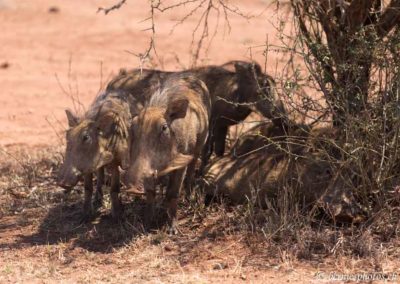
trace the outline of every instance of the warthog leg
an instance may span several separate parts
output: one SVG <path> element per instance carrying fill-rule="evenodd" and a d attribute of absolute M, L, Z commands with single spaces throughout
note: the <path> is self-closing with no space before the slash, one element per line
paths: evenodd
<path fill-rule="evenodd" d="M 168 234 L 176 234 L 177 232 L 175 221 L 176 221 L 176 216 L 178 201 L 178 199 L 183 182 L 186 172 L 186 168 L 180 169 L 171 173 L 169 184 L 166 195 L 166 199 L 168 219 Z"/>
<path fill-rule="evenodd" d="M 195 171 L 198 158 L 198 154 L 195 154 L 193 159 L 189 164 L 187 168 L 186 174 L 185 185 L 185 192 L 186 198 L 189 198 L 193 192 L 192 191 L 192 187 L 193 181 L 195 177 Z"/>
<path fill-rule="evenodd" d="M 120 175 L 119 170 L 117 165 L 112 165 L 111 168 L 111 188 L 110 192 L 112 208 L 112 216 L 114 219 L 118 219 L 121 217 L 122 213 L 122 206 L 121 202 L 119 198 L 120 186 Z"/>
<path fill-rule="evenodd" d="M 82 222 L 86 222 L 90 219 L 92 212 L 92 206 L 91 201 L 93 190 L 93 175 L 91 172 L 90 174 L 86 174 L 84 177 L 84 196 L 83 211 Z"/>
<path fill-rule="evenodd" d="M 215 128 L 214 134 L 215 152 L 216 156 L 220 157 L 224 155 L 225 151 L 225 145 L 228 128 L 228 126 L 221 126 Z"/>
<path fill-rule="evenodd" d="M 155 209 L 154 206 L 156 192 L 152 189 L 148 190 L 146 190 L 146 205 L 144 215 L 145 213 L 144 220 L 145 226 L 148 228 L 150 228 L 154 218 Z"/>
<path fill-rule="evenodd" d="M 96 190 L 93 204 L 95 208 L 98 208 L 102 206 L 103 202 L 103 192 L 102 188 L 105 182 L 105 176 L 104 167 L 101 167 L 97 172 L 97 179 Z"/>
<path fill-rule="evenodd" d="M 210 128 L 208 134 L 207 138 L 202 150 L 201 159 L 201 165 L 199 171 L 199 175 L 202 176 L 205 168 L 214 150 L 214 139 L 213 128 Z"/>

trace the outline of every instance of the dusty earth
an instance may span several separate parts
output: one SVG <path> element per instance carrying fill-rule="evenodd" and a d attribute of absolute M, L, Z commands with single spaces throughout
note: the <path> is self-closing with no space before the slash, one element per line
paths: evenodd
<path fill-rule="evenodd" d="M 61 131 L 67 122 L 63 110 L 67 108 L 82 110 L 78 102 L 74 107 L 74 101 L 80 101 L 83 107 L 88 105 L 107 81 L 123 67 L 130 68 L 140 67 L 140 60 L 133 55 L 145 52 L 149 44 L 151 32 L 144 30 L 150 27 L 151 23 L 145 20 L 149 15 L 148 1 L 136 0 L 129 0 L 123 8 L 105 15 L 97 11 L 99 7 L 110 7 L 115 1 L 84 1 L 40 0 L 36 1 L 10 0 L 0 0 L 0 18 L 2 25 L 0 53 L 0 75 L 1 91 L 0 102 L 2 109 L 0 116 L 0 145 L 6 145 L 19 143 L 33 145 L 52 145 L 60 142 L 54 130 Z M 253 58 L 264 63 L 263 48 L 267 38 L 270 44 L 275 40 L 275 30 L 272 24 L 275 11 L 267 8 L 270 2 L 261 0 L 238 3 L 238 8 L 245 13 L 260 16 L 247 20 L 237 15 L 230 15 L 231 32 L 229 33 L 228 26 L 221 17 L 218 31 L 207 53 L 202 52 L 199 63 L 221 64 L 229 60 Z M 145 63 L 155 65 L 166 70 L 175 70 L 191 66 L 190 53 L 193 27 L 198 23 L 200 14 L 190 17 L 171 33 L 173 26 L 190 11 L 191 5 L 162 14 L 158 13 L 155 20 L 156 34 L 155 42 L 158 58 L 153 53 L 153 60 Z M 277 55 L 270 53 L 268 66 L 272 72 L 275 68 Z M 214 12 L 210 21 L 210 37 L 215 17 Z M 210 46 L 206 40 L 205 47 Z"/>
<path fill-rule="evenodd" d="M 198 204 L 185 204 L 187 210 L 182 211 L 180 218 L 181 235 L 174 237 L 167 236 L 158 230 L 145 234 L 140 226 L 141 202 L 125 195 L 125 221 L 117 225 L 108 218 L 109 202 L 91 224 L 82 225 L 79 221 L 81 187 L 67 196 L 54 184 L 54 174 L 59 163 L 66 123 L 64 108 L 70 108 L 81 113 L 110 79 L 122 67 L 132 68 L 140 66 L 140 60 L 134 55 L 145 52 L 150 41 L 150 21 L 144 21 L 149 15 L 148 0 L 130 0 L 120 9 L 105 15 L 97 8 L 111 6 L 117 0 L 35 0 L 0 0 L 0 20 L 2 29 L 0 35 L 0 103 L 2 107 L 0 117 L 0 282 L 103 282 L 204 283 L 212 282 L 307 283 L 329 282 L 326 276 L 331 271 L 347 273 L 375 271 L 374 262 L 365 259 L 321 257 L 302 262 L 292 258 L 291 248 L 277 248 L 248 232 L 239 234 L 234 222 L 242 217 L 240 211 L 216 207 L 205 209 Z M 206 40 L 207 52 L 201 51 L 198 64 L 219 64 L 229 60 L 253 58 L 261 63 L 266 62 L 263 52 L 265 43 L 273 44 L 278 42 L 275 29 L 278 23 L 274 8 L 268 0 L 234 1 L 240 12 L 256 16 L 248 20 L 236 14 L 229 15 L 231 31 L 221 14 L 218 31 L 211 44 Z M 192 32 L 200 18 L 202 8 L 171 32 L 175 24 L 189 13 L 192 6 L 188 5 L 155 15 L 157 57 L 154 53 L 145 64 L 168 70 L 174 70 L 191 66 Z M 282 63 L 279 54 L 269 52 L 267 70 L 273 75 Z M 380 260 L 380 270 L 386 272 L 398 272 L 398 262 L 387 258 Z M 217 19 L 215 11 L 210 17 L 211 28 Z M 215 33 L 210 29 L 210 37 Z"/>

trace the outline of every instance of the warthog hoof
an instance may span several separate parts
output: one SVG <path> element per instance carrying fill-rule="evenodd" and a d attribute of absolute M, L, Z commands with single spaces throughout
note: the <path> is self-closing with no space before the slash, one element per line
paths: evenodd
<path fill-rule="evenodd" d="M 169 235 L 171 236 L 179 234 L 181 232 L 178 229 L 177 225 L 175 223 L 167 225 L 166 230 L 168 234 Z"/>
<path fill-rule="evenodd" d="M 95 195 L 95 197 L 92 204 L 93 208 L 97 210 L 98 209 L 103 206 L 103 200 L 102 196 Z"/>
<path fill-rule="evenodd" d="M 122 205 L 117 205 L 119 206 L 113 206 L 111 212 L 112 218 L 116 221 L 122 220 L 121 219 L 123 215 L 123 210 Z"/>

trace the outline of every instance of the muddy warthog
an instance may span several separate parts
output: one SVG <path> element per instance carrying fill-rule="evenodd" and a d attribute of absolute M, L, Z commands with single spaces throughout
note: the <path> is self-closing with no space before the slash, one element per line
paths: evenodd
<path fill-rule="evenodd" d="M 97 98 L 83 117 L 79 118 L 74 115 L 68 109 L 66 112 L 69 125 L 66 135 L 66 141 L 67 143 L 64 162 L 60 170 L 58 178 L 58 184 L 64 188 L 69 189 L 76 185 L 80 176 L 84 175 L 84 182 L 85 194 L 83 210 L 84 215 L 82 220 L 86 220 L 90 217 L 92 207 L 91 200 L 93 189 L 92 178 L 93 180 L 93 173 L 97 172 L 97 189 L 95 199 L 98 203 L 102 203 L 102 186 L 104 182 L 104 167 L 108 167 L 111 172 L 111 189 L 112 215 L 117 218 L 121 212 L 121 204 L 118 196 L 120 188 L 120 182 L 118 166 L 127 167 L 129 155 L 128 146 L 128 130 L 131 120 L 127 95 L 119 92 L 107 92 L 97 97 Z"/>
<path fill-rule="evenodd" d="M 200 154 L 208 134 L 208 127 L 211 105 L 208 90 L 204 83 L 193 76 L 186 74 L 176 74 L 170 76 L 161 84 L 159 88 L 152 96 L 147 106 L 133 120 L 131 128 L 130 166 L 127 171 L 125 181 L 128 187 L 135 191 L 144 191 L 147 199 L 146 224 L 153 218 L 153 204 L 155 196 L 155 184 L 158 177 L 169 175 L 166 197 L 169 228 L 173 233 L 179 193 L 186 173 L 188 186 L 190 187 L 197 158 Z"/>
<path fill-rule="evenodd" d="M 298 128 L 287 137 L 282 136 L 282 130 L 272 125 L 258 128 L 259 132 L 244 136 L 232 150 L 231 155 L 217 159 L 206 168 L 205 180 L 203 185 L 206 195 L 205 201 L 207 206 L 215 196 L 226 196 L 234 203 L 242 203 L 250 201 L 257 205 L 264 207 L 285 188 L 291 191 L 298 201 L 307 206 L 319 205 L 333 218 L 338 221 L 355 222 L 362 220 L 364 211 L 356 202 L 352 194 L 351 182 L 346 173 L 335 167 L 334 163 L 328 161 L 325 156 L 321 154 L 318 142 L 327 141 L 335 136 L 335 130 L 328 128 L 324 128 L 311 130 L 304 126 Z"/>

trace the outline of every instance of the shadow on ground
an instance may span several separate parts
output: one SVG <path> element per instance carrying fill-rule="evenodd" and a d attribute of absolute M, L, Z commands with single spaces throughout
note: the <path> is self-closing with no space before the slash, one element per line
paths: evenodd
<path fill-rule="evenodd" d="M 162 228 L 165 224 L 165 210 L 157 207 L 157 218 L 158 222 L 152 224 L 145 230 L 142 223 L 145 204 L 143 200 L 137 198 L 124 201 L 124 213 L 121 220 L 116 220 L 111 217 L 110 210 L 99 208 L 89 222 L 81 223 L 82 211 L 82 202 L 75 198 L 75 200 L 58 203 L 49 209 L 47 213 L 44 217 L 38 217 L 38 214 L 26 214 L 23 224 L 17 221 L 1 224 L 0 230 L 20 228 L 30 226 L 34 226 L 32 234 L 21 234 L 16 241 L 12 243 L 0 244 L 0 248 L 11 248 L 25 246 L 48 245 L 63 243 L 69 243 L 73 247 L 80 247 L 89 251 L 107 253 L 112 252 L 113 249 L 123 246 L 142 235 Z M 37 227 L 33 224 L 39 219 L 41 221 Z"/>

